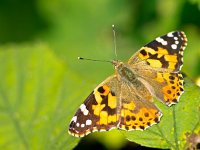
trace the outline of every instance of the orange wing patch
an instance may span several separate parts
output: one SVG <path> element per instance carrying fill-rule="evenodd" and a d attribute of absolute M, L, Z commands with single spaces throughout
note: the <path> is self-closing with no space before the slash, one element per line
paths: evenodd
<path fill-rule="evenodd" d="M 162 75 L 165 75 L 163 76 L 166 81 L 167 81 L 167 85 L 162 88 L 162 92 L 164 93 L 164 99 L 166 102 L 166 104 L 170 106 L 172 104 L 174 104 L 178 102 L 180 97 L 184 91 L 183 86 L 183 79 L 182 74 L 176 74 L 170 73 L 172 74 L 167 73 Z"/>
<path fill-rule="evenodd" d="M 183 83 L 183 79 L 182 74 L 178 73 L 157 73 L 157 78 L 154 80 L 156 81 L 163 85 L 160 90 L 162 96 L 156 95 L 157 97 L 163 101 L 166 105 L 170 106 L 178 102 L 181 95 L 183 94 L 184 90 Z"/>
<path fill-rule="evenodd" d="M 128 101 L 123 101 L 122 106 L 121 112 L 121 116 L 119 128 L 125 130 L 144 130 L 150 126 L 159 122 L 162 115 L 161 113 L 155 106 L 151 107 L 136 106 L 133 102 L 134 101 L 126 102 Z M 150 103 L 149 101 L 148 103 Z"/>
<path fill-rule="evenodd" d="M 94 116 L 95 115 L 100 118 L 99 119 L 96 123 L 99 127 L 99 131 L 107 131 L 111 129 L 116 128 L 116 124 L 118 123 L 119 117 L 117 113 L 117 100 L 115 95 L 110 89 L 108 86 L 109 85 L 103 85 L 94 90 L 94 95 L 97 103 L 92 105 L 92 108 L 94 112 Z"/>

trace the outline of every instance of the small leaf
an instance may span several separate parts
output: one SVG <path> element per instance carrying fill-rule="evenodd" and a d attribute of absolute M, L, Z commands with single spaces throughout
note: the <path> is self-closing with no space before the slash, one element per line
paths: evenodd
<path fill-rule="evenodd" d="M 129 140 L 145 146 L 157 148 L 176 149 L 185 149 L 187 140 L 186 141 L 186 136 L 189 132 L 190 134 L 194 133 L 198 133 L 200 130 L 200 97 L 199 92 L 200 94 L 200 88 L 198 87 L 191 81 L 187 78 L 185 78 L 185 83 L 184 88 L 185 86 L 185 91 L 180 100 L 179 103 L 170 107 L 166 106 L 160 102 L 156 101 L 157 106 L 159 107 L 163 114 L 160 123 L 151 127 L 144 131 L 142 131 L 124 132 L 125 135 Z"/>

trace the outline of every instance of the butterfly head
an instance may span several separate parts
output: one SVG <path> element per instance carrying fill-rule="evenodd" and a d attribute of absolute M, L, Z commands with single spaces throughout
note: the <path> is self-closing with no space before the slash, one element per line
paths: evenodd
<path fill-rule="evenodd" d="M 118 60 L 112 60 L 112 64 L 113 64 L 116 70 L 119 70 L 122 66 L 123 68 L 124 63 Z"/>

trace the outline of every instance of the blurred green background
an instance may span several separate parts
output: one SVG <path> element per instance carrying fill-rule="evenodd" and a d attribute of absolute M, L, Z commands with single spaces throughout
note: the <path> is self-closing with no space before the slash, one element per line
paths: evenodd
<path fill-rule="evenodd" d="M 125 61 L 138 49 L 155 38 L 174 30 L 181 30 L 185 32 L 188 38 L 188 45 L 184 54 L 184 64 L 182 71 L 190 78 L 196 82 L 200 76 L 200 0 L 170 0 L 166 1 L 154 0 L 99 0 L 95 1 L 89 0 L 55 0 L 51 1 L 45 0 L 1 0 L 0 3 L 0 109 L 0 149 L 71 149 L 77 145 L 79 139 L 68 135 L 67 131 L 69 123 L 76 110 L 96 85 L 97 85 L 109 75 L 114 72 L 112 65 L 104 63 L 97 63 L 77 60 L 78 56 L 96 59 L 112 60 L 115 57 L 114 52 L 113 35 L 111 25 L 115 24 L 116 29 L 117 51 L 119 60 Z M 119 149 L 132 148 L 135 146 L 128 142 L 118 130 L 104 133 L 95 133 L 84 138 L 76 149 L 91 144 L 103 149 Z"/>

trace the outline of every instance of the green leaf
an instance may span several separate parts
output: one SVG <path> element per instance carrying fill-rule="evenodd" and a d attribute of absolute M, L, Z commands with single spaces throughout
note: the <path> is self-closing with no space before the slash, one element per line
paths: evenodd
<path fill-rule="evenodd" d="M 81 84 L 80 80 L 76 76 L 70 69 L 69 67 L 56 57 L 50 49 L 44 44 L 36 44 L 34 45 L 24 45 L 16 46 L 16 45 L 0 47 L 0 122 L 0 149 L 72 149 L 78 142 L 78 138 L 71 138 L 67 132 L 68 125 L 73 113 L 73 108 L 78 106 L 74 101 L 79 95 L 81 90 L 75 87 L 78 82 Z M 73 88 L 76 88 L 76 92 L 72 92 Z"/>
<path fill-rule="evenodd" d="M 127 138 L 129 140 L 145 146 L 157 148 L 176 149 L 185 149 L 192 143 L 188 143 L 187 135 L 196 134 L 200 131 L 200 97 L 199 92 L 200 94 L 200 88 L 195 85 L 190 79 L 186 78 L 185 79 L 184 78 L 185 82 L 184 88 L 185 86 L 185 91 L 183 95 L 182 95 L 179 103 L 170 107 L 168 107 L 161 103 L 157 101 L 156 102 L 157 106 L 159 107 L 163 114 L 160 123 L 151 127 L 144 131 L 142 131 L 124 132 L 124 134 Z"/>
<path fill-rule="evenodd" d="M 68 125 L 76 110 L 82 101 L 86 95 L 84 94 L 88 87 L 88 82 L 83 80 L 66 64 L 55 56 L 52 50 L 44 44 L 38 44 L 32 45 L 6 46 L 0 47 L 0 125 L 0 149 L 15 149 L 16 147 L 22 149 L 71 149 L 77 145 L 79 138 L 74 138 L 67 133 Z M 160 123 L 151 127 L 144 131 L 135 131 L 129 132 L 121 131 L 131 141 L 137 142 L 139 144 L 151 147 L 177 149 L 184 149 L 194 144 L 191 137 L 199 135 L 200 127 L 200 117 L 199 106 L 200 98 L 199 94 L 200 90 L 196 85 L 187 78 L 185 78 L 185 92 L 182 96 L 179 103 L 171 107 L 168 107 L 157 101 L 156 103 L 163 113 L 163 116 Z M 119 148 L 123 143 L 118 146 Z"/>

